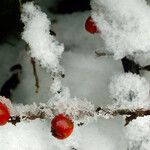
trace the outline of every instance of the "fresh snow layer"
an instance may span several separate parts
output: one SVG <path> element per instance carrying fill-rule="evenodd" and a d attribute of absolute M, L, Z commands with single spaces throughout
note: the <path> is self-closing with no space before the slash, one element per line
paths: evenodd
<path fill-rule="evenodd" d="M 120 107 L 125 108 L 131 109 L 144 108 L 149 108 L 150 104 L 149 99 L 149 91 L 150 87 L 148 82 L 145 78 L 141 77 L 138 75 L 130 73 L 126 73 L 118 75 L 117 75 L 112 78 L 112 82 L 111 82 L 109 87 L 110 89 L 110 97 L 116 101 L 115 103 Z"/>
<path fill-rule="evenodd" d="M 51 24 L 46 14 L 42 12 L 38 6 L 34 5 L 34 3 L 32 2 L 28 2 L 23 5 L 21 17 L 22 22 L 25 24 L 23 33 L 22 34 L 22 39 L 26 41 L 29 46 L 31 57 L 35 58 L 40 61 L 40 65 L 44 68 L 45 68 L 49 71 L 53 71 L 58 72 L 60 68 L 59 63 L 59 59 L 64 49 L 63 45 L 56 41 L 55 37 L 49 34 L 50 32 L 50 26 Z"/>
<path fill-rule="evenodd" d="M 150 128 L 150 117 L 148 116 L 144 116 L 146 117 L 140 117 L 135 120 L 134 120 L 127 126 L 125 131 L 126 133 L 126 137 L 128 140 L 128 144 L 129 150 L 149 150 L 150 142 L 150 134 L 149 136 Z"/>
<path fill-rule="evenodd" d="M 91 5 L 93 10 L 92 11 L 92 16 L 97 26 L 101 32 L 99 34 L 105 42 L 105 49 L 110 52 L 114 54 L 114 58 L 119 59 L 127 55 L 132 55 L 132 56 L 136 53 L 150 53 L 150 27 L 149 29 L 150 23 L 150 8 L 145 0 L 92 0 Z"/>

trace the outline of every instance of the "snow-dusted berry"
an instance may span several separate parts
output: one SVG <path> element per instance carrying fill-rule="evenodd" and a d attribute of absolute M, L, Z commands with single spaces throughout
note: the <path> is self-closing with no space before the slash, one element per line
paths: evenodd
<path fill-rule="evenodd" d="M 0 126 L 4 125 L 8 122 L 10 115 L 9 111 L 7 107 L 4 103 L 0 102 Z"/>
<path fill-rule="evenodd" d="M 99 32 L 91 16 L 89 16 L 86 21 L 85 24 L 85 28 L 88 32 L 93 33 L 91 34 L 98 33 Z"/>
<path fill-rule="evenodd" d="M 73 121 L 69 118 L 70 117 L 64 114 L 60 114 L 56 116 L 55 116 L 52 121 L 51 124 L 51 130 L 52 134 L 55 138 L 63 140 L 64 139 L 65 139 L 70 136 L 73 131 L 74 126 Z"/>

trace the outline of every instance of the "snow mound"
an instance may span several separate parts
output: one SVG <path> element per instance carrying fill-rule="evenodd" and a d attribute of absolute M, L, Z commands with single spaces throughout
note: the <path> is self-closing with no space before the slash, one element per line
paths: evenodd
<path fill-rule="evenodd" d="M 140 108 L 145 107 L 150 105 L 147 104 L 149 104 L 148 100 L 149 94 L 149 85 L 145 78 L 141 77 L 138 75 L 130 73 L 125 73 L 123 74 L 117 75 L 113 77 L 112 82 L 111 82 L 109 87 L 111 96 L 116 102 L 116 104 L 122 107 L 129 108 Z"/>

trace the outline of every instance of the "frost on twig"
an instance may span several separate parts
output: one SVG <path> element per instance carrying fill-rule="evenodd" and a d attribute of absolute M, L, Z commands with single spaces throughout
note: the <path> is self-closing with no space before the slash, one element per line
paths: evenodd
<path fill-rule="evenodd" d="M 82 106 L 79 105 L 78 108 L 80 109 L 76 109 L 72 107 L 68 107 L 69 105 L 69 104 L 65 106 L 70 110 L 73 109 L 75 110 L 67 113 L 67 110 L 62 111 L 61 113 L 63 113 L 68 114 L 73 120 L 76 123 L 80 126 L 87 122 L 88 120 L 100 118 L 104 118 L 106 119 L 113 118 L 116 116 L 124 116 L 126 117 L 125 121 L 125 125 L 127 125 L 133 120 L 138 118 L 139 117 L 149 116 L 150 114 L 150 110 L 140 109 L 135 110 L 123 109 L 116 109 L 112 110 L 108 108 L 103 108 L 99 107 L 91 111 L 87 109 L 82 109 Z M 29 110 L 34 107 L 32 106 L 22 106 L 22 107 L 18 106 L 23 109 L 24 109 L 24 107 L 29 107 L 28 109 L 21 112 L 15 115 L 12 115 L 9 120 L 9 123 L 15 124 L 20 122 L 24 120 L 29 121 L 31 121 L 37 119 L 52 119 L 59 111 L 58 109 L 53 106 L 43 105 L 44 106 L 40 105 L 38 107 L 37 105 L 34 113 L 33 110 Z"/>
<path fill-rule="evenodd" d="M 95 117 L 94 104 L 93 106 L 90 102 L 83 100 L 75 100 L 74 98 L 74 101 L 70 101 L 70 102 L 63 101 L 49 102 L 45 104 L 43 103 L 38 104 L 40 105 L 36 105 L 35 103 L 32 105 L 25 105 L 25 106 L 21 104 L 15 105 L 9 103 L 10 106 L 8 107 L 9 109 L 11 105 L 11 111 L 13 108 L 13 113 L 12 111 L 11 116 L 9 122 L 13 124 L 15 124 L 24 120 L 31 121 L 31 120 L 40 119 L 51 119 L 56 115 L 60 113 L 64 113 L 70 116 L 74 121 L 74 122 L 78 123 L 84 120 L 88 120 L 92 117 Z M 2 101 L 5 98 L 1 97 Z M 5 104 L 5 101 L 4 102 Z"/>
<path fill-rule="evenodd" d="M 51 119 L 56 115 L 60 113 L 64 113 L 70 116 L 73 120 L 76 123 L 80 126 L 92 119 L 103 118 L 107 119 L 112 118 L 119 115 L 122 116 L 126 116 L 126 125 L 131 121 L 136 118 L 150 115 L 150 110 L 142 109 L 138 109 L 134 110 L 113 108 L 105 107 L 107 108 L 99 107 L 95 108 L 91 103 L 85 100 L 77 100 L 79 99 L 70 102 L 58 101 L 54 103 L 48 103 L 46 104 L 42 103 L 38 105 L 34 104 L 30 105 L 14 104 L 12 104 L 10 100 L 5 98 L 6 97 L 0 97 L 0 102 L 5 103 L 6 105 L 9 109 L 11 116 L 9 120 L 9 123 L 16 124 L 26 120 L 27 121 L 31 121 L 37 119 Z"/>

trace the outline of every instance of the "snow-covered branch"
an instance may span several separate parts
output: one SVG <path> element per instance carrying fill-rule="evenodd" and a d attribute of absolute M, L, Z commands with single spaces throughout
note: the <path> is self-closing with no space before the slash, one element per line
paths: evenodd
<path fill-rule="evenodd" d="M 22 34 L 22 39 L 26 41 L 30 48 L 30 52 L 29 50 L 31 56 L 39 61 L 42 67 L 47 69 L 47 71 L 59 72 L 61 69 L 60 65 L 59 64 L 59 60 L 61 57 L 62 53 L 64 50 L 64 46 L 57 41 L 53 35 L 50 35 L 50 27 L 51 23 L 46 14 L 42 12 L 40 8 L 32 2 L 28 2 L 22 5 L 22 10 L 21 19 L 25 26 L 24 27 L 24 31 Z"/>
<path fill-rule="evenodd" d="M 107 119 L 110 118 L 114 118 L 114 117 L 119 115 L 122 116 L 126 116 L 125 122 L 126 121 L 125 125 L 129 124 L 129 122 L 138 117 L 150 116 L 150 108 L 149 110 L 141 109 L 134 110 L 124 109 L 112 109 L 112 110 L 109 108 L 98 107 L 93 111 L 86 111 L 81 109 L 77 110 L 76 111 L 76 115 L 74 115 L 70 112 L 68 115 L 74 119 L 74 122 L 78 122 L 77 123 L 80 127 L 81 123 L 84 124 L 84 121 L 80 122 L 82 120 L 86 118 L 92 118 L 94 119 L 99 118 L 103 118 Z M 46 106 L 41 106 L 37 107 L 37 109 L 35 113 L 34 113 L 31 111 L 24 112 L 24 115 L 16 116 L 11 116 L 8 122 L 14 124 L 21 122 L 22 120 L 26 120 L 31 121 L 37 119 L 50 119 L 55 115 L 58 110 L 56 108 L 56 110 L 52 107 L 48 106 L 44 105 Z"/>

